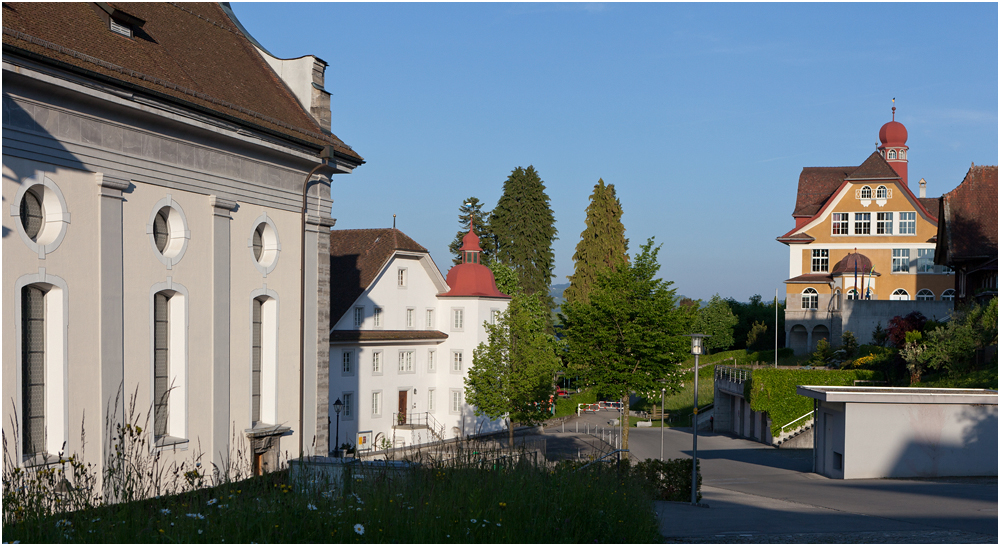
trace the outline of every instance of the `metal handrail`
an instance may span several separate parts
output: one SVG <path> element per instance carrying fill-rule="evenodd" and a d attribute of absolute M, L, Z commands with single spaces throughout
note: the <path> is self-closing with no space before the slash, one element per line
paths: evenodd
<path fill-rule="evenodd" d="M 618 449 L 590 462 L 579 468 L 575 470 L 578 471 L 582 470 L 590 465 L 601 461 L 613 455 L 624 452 L 624 453 L 628 453 L 630 451 L 627 449 Z"/>
<path fill-rule="evenodd" d="M 715 376 L 718 381 L 723 379 L 733 383 L 743 383 L 750 379 L 751 375 L 751 371 L 745 369 L 735 368 L 727 366 L 715 366 Z"/>
<path fill-rule="evenodd" d="M 802 416 L 782 426 L 779 430 L 784 433 L 786 427 L 795 423 L 807 417 L 808 417 L 814 413 L 814 410 L 813 410 Z"/>

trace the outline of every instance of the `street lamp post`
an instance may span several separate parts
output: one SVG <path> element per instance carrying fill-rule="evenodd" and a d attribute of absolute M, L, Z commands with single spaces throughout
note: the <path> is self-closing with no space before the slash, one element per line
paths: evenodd
<path fill-rule="evenodd" d="M 692 422 L 693 436 L 692 488 L 691 497 L 691 504 L 697 504 L 697 444 L 698 432 L 697 428 L 698 422 L 698 373 L 699 357 L 703 352 L 703 338 L 712 336 L 701 334 L 690 334 L 691 340 L 691 354 L 695 355 L 694 378 L 694 402 Z"/>
<path fill-rule="evenodd" d="M 336 415 L 336 433 L 334 446 L 339 458 L 340 455 L 339 442 L 339 417 L 341 412 L 343 408 L 343 404 L 339 398 L 338 398 L 333 405 Z"/>
<path fill-rule="evenodd" d="M 660 457 L 661 463 L 664 459 L 664 410 L 665 390 L 664 386 L 661 390 L 661 436 Z"/>

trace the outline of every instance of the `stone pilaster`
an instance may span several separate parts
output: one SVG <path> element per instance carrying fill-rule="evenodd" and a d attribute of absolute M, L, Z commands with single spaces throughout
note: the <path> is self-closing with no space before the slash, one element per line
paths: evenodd
<path fill-rule="evenodd" d="M 228 467 L 231 417 L 230 396 L 230 350 L 231 334 L 230 330 L 231 242 L 231 212 L 238 204 L 234 201 L 220 198 L 214 195 L 209 197 L 212 210 L 212 247 L 213 251 L 211 279 L 212 307 L 212 402 L 212 430 L 210 452 L 211 461 L 221 468 Z"/>

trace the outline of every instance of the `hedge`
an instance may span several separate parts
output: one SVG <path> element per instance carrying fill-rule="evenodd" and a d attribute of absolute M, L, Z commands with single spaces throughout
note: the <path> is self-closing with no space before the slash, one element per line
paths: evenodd
<path fill-rule="evenodd" d="M 753 370 L 750 379 L 744 386 L 744 396 L 750 403 L 751 409 L 755 411 L 766 411 L 771 419 L 771 432 L 773 437 L 777 437 L 782 426 L 813 410 L 813 399 L 797 394 L 797 385 L 848 386 L 852 386 L 855 380 L 871 380 L 882 376 L 875 371 L 865 370 L 786 369 L 762 368 Z"/>
<path fill-rule="evenodd" d="M 747 352 L 743 355 L 737 358 L 736 365 L 751 365 L 760 362 L 765 363 L 771 363 L 775 361 L 774 350 L 764 350 L 766 351 Z M 778 351 L 778 360 L 794 356 L 794 350 L 790 348 L 780 348 Z"/>

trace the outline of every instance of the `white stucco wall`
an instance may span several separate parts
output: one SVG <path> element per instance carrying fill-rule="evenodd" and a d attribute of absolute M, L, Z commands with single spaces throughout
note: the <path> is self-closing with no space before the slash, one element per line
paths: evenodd
<path fill-rule="evenodd" d="M 398 445 L 409 445 L 429 442 L 437 439 L 425 429 L 393 429 L 393 417 L 399 410 L 399 392 L 405 391 L 409 414 L 429 413 L 443 429 L 444 438 L 500 430 L 503 424 L 473 415 L 475 410 L 464 401 L 464 379 L 473 362 L 473 350 L 487 338 L 483 322 L 490 319 L 492 310 L 504 311 L 507 305 L 507 299 L 438 297 L 449 288 L 428 255 L 397 252 L 387 263 L 371 285 L 341 317 L 331 317 L 337 330 L 354 330 L 354 308 L 361 305 L 366 309 L 362 330 L 436 330 L 448 334 L 447 340 L 398 341 L 373 343 L 331 344 L 330 415 L 336 421 L 332 403 L 352 392 L 354 401 L 350 416 L 341 415 L 339 442 L 355 444 L 358 431 L 373 431 L 373 437 L 379 434 Z M 413 371 L 399 371 L 399 353 L 413 350 Z M 342 361 L 345 350 L 353 353 L 354 368 L 351 374 L 343 374 Z M 375 392 L 382 392 L 382 408 L 378 415 L 372 414 L 372 399 Z M 382 352 L 382 373 L 373 373 L 372 360 L 374 352 Z M 461 392 L 462 404 L 458 412 L 451 409 L 451 396 L 454 391 Z M 453 313 L 457 308 L 463 311 L 463 328 L 455 329 Z M 381 327 L 374 327 L 372 315 L 375 305 L 382 309 Z M 406 268 L 406 287 L 397 286 L 399 268 Z M 461 370 L 453 370 L 453 356 L 456 351 L 462 354 Z M 406 311 L 409 307 L 415 314 L 413 327 L 406 327 Z M 428 355 L 434 351 L 434 368 L 428 367 Z M 433 310 L 433 324 L 427 325 L 427 312 Z M 434 408 L 430 409 L 430 392 L 434 395 Z"/>
<path fill-rule="evenodd" d="M 950 476 L 996 476 L 998 466 L 997 405 L 931 404 L 846 403 L 844 435 L 844 478 L 917 477 Z"/>

